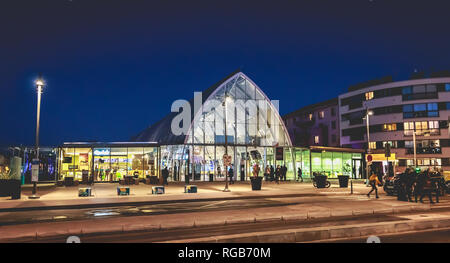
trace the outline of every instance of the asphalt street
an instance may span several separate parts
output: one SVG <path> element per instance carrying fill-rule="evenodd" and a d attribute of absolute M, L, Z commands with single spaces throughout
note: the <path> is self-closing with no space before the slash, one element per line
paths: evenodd
<path fill-rule="evenodd" d="M 167 214 L 189 212 L 201 212 L 223 210 L 248 209 L 266 207 L 286 206 L 298 204 L 301 200 L 298 198 L 287 197 L 285 198 L 268 198 L 237 200 L 210 201 L 200 202 L 177 202 L 162 204 L 157 204 L 137 206 L 114 206 L 102 208 L 72 209 L 39 210 L 16 212 L 6 212 L 0 213 L 0 225 L 11 225 L 32 223 L 75 220 L 95 218 L 118 217 Z"/>
<path fill-rule="evenodd" d="M 337 218 L 326 218 L 314 220 L 280 221 L 281 220 L 273 221 L 261 222 L 211 226 L 198 227 L 194 229 L 190 228 L 186 229 L 175 229 L 152 231 L 146 231 L 111 234 L 102 234 L 84 235 L 80 237 L 82 243 L 114 243 L 118 242 L 123 243 L 131 242 L 144 243 L 170 241 L 215 236 L 248 233 L 263 231 L 281 230 L 299 228 L 309 228 L 329 226 L 335 226 L 352 225 L 360 223 L 372 223 L 394 221 L 409 220 L 393 215 L 381 215 L 368 215 L 340 218 L 338 221 Z M 53 238 L 43 238 L 35 242 L 49 243 L 65 243 L 67 237 L 63 237 Z"/>
<path fill-rule="evenodd" d="M 450 243 L 450 229 L 440 229 L 438 230 L 425 231 L 410 233 L 412 232 L 398 234 L 382 235 L 378 236 L 381 243 Z M 367 237 L 362 238 L 350 239 L 335 240 L 321 241 L 321 243 L 367 243 Z"/>

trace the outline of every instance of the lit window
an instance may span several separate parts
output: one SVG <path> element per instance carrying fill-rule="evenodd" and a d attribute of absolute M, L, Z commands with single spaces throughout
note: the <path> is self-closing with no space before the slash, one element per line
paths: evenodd
<path fill-rule="evenodd" d="M 448 83 L 446 84 L 445 85 L 445 91 L 450 91 L 450 84 Z"/>
<path fill-rule="evenodd" d="M 383 131 L 395 131 L 397 130 L 396 123 L 392 123 L 390 124 L 384 124 L 383 127 Z"/>
<path fill-rule="evenodd" d="M 369 142 L 369 149 L 376 149 L 376 142 Z"/>
<path fill-rule="evenodd" d="M 374 95 L 374 93 L 372 92 L 366 92 L 365 95 L 366 100 L 370 100 L 373 99 Z"/>
<path fill-rule="evenodd" d="M 315 144 L 318 144 L 319 142 L 319 136 L 315 136 L 314 139 Z"/>
<path fill-rule="evenodd" d="M 324 111 L 320 111 L 319 114 L 319 118 L 322 119 L 324 118 Z"/>
<path fill-rule="evenodd" d="M 309 120 L 312 120 L 313 116 L 313 114 L 311 112 L 309 115 Z"/>

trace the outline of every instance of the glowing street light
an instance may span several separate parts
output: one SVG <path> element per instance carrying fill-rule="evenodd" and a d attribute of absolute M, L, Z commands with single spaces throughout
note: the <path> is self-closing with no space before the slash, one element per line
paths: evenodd
<path fill-rule="evenodd" d="M 364 118 L 366 121 L 367 139 L 367 152 L 369 155 L 370 151 L 370 140 L 369 123 L 369 116 L 371 116 L 374 114 L 372 110 L 367 109 L 366 114 Z M 366 186 L 369 186 L 369 166 L 367 162 L 366 169 Z"/>
<path fill-rule="evenodd" d="M 33 165 L 39 167 L 39 134 L 40 116 L 40 112 L 41 96 L 44 83 L 43 78 L 42 80 L 41 75 L 35 82 L 35 84 L 37 88 L 37 110 L 36 131 L 36 144 L 35 149 L 36 155 L 33 161 Z M 39 171 L 36 167 L 32 170 L 34 170 L 34 177 L 32 172 L 32 176 L 33 188 L 31 197 L 30 195 L 28 199 L 39 199 L 40 197 L 36 195 Z"/>

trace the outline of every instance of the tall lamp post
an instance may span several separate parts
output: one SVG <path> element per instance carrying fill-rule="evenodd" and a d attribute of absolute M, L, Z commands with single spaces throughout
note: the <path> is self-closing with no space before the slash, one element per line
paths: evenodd
<path fill-rule="evenodd" d="M 369 116 L 373 115 L 373 111 L 367 109 L 365 117 L 366 121 L 367 139 L 367 152 L 368 154 L 371 152 L 370 149 L 370 140 L 369 123 Z M 366 167 L 366 184 L 368 187 L 369 181 L 369 166 L 367 162 Z"/>
<path fill-rule="evenodd" d="M 227 104 L 228 96 L 226 90 L 225 93 L 225 97 L 223 102 L 222 105 L 224 108 L 224 117 L 225 127 L 224 131 L 225 135 L 225 154 L 226 158 L 228 158 L 228 149 L 227 130 Z M 225 165 L 225 190 L 224 188 L 223 192 L 230 192 L 229 188 L 228 187 L 228 165 Z M 227 162 L 229 160 L 226 160 L 226 161 Z"/>
<path fill-rule="evenodd" d="M 36 143 L 35 150 L 36 154 L 35 159 L 39 160 L 39 135 L 40 115 L 40 109 L 41 99 L 42 89 L 44 85 L 44 82 L 40 76 L 38 80 L 37 79 L 35 83 L 37 88 L 37 110 L 36 131 Z M 29 198 L 30 199 L 39 199 L 40 197 L 36 195 L 37 189 L 37 183 L 39 172 L 39 168 L 37 171 L 36 179 L 31 181 L 33 181 L 33 185 L 32 194 Z M 37 164 L 32 164 L 35 165 Z"/>

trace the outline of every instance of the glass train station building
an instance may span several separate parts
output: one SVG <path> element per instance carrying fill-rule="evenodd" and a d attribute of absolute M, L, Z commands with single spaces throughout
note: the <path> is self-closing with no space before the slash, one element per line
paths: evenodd
<path fill-rule="evenodd" d="M 309 178 L 313 172 L 326 173 L 331 179 L 340 175 L 349 175 L 355 178 L 363 178 L 362 150 L 339 148 L 315 147 L 296 147 L 292 144 L 283 121 L 279 114 L 277 102 L 271 101 L 257 85 L 241 71 L 237 71 L 201 93 L 196 93 L 193 99 L 172 107 L 172 112 L 159 121 L 132 137 L 131 142 L 101 143 L 89 143 L 79 142 L 65 143 L 59 147 L 58 170 L 58 180 L 62 180 L 66 177 L 72 177 L 76 180 L 81 180 L 87 176 L 97 182 L 105 181 L 112 182 L 117 181 L 124 176 L 137 176 L 142 179 L 151 176 L 160 177 L 162 168 L 169 168 L 169 181 L 184 181 L 187 175 L 193 181 L 225 180 L 225 170 L 222 157 L 226 154 L 231 157 L 235 180 L 248 180 L 252 173 L 253 165 L 257 163 L 261 169 L 260 176 L 262 176 L 267 165 L 285 165 L 287 169 L 287 180 L 294 180 L 297 175 L 297 169 L 301 167 L 304 178 Z"/>

